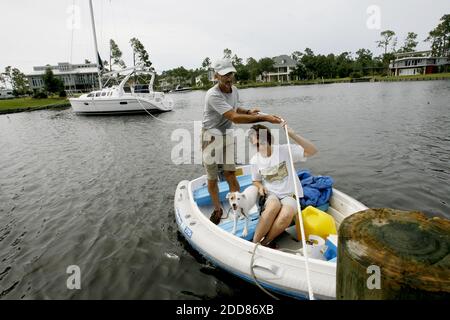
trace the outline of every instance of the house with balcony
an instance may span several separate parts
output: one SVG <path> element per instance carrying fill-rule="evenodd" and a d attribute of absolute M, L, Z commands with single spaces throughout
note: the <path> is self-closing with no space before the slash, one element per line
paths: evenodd
<path fill-rule="evenodd" d="M 390 71 L 391 75 L 398 76 L 418 75 L 429 74 L 440 72 L 442 68 L 450 65 L 450 57 L 434 57 L 431 55 L 431 51 L 417 51 L 419 52 L 400 53 L 395 55 L 395 60 L 391 60 L 389 66 Z"/>
<path fill-rule="evenodd" d="M 299 63 L 287 55 L 281 55 L 272 58 L 274 62 L 273 66 L 275 70 L 271 72 L 264 72 L 261 76 L 257 78 L 257 80 L 267 82 L 288 82 L 294 80 L 298 80 L 296 76 L 291 75 L 297 65 Z"/>
<path fill-rule="evenodd" d="M 97 64 L 93 63 L 77 64 L 72 64 L 65 62 L 55 65 L 37 66 L 33 67 L 33 71 L 25 76 L 29 79 L 30 89 L 37 90 L 44 88 L 44 82 L 43 78 L 48 68 L 51 69 L 55 77 L 61 79 L 64 84 L 65 90 L 89 91 L 98 86 L 98 75 Z"/>

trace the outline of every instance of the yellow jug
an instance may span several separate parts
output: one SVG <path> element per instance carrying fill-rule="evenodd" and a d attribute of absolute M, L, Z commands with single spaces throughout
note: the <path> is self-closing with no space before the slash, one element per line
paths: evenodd
<path fill-rule="evenodd" d="M 307 206 L 302 212 L 302 217 L 304 226 L 305 236 L 308 240 L 309 235 L 316 235 L 321 237 L 325 239 L 331 234 L 337 234 L 334 218 L 330 215 L 312 206 Z M 298 240 L 301 240 L 300 222 L 296 213 L 296 226 L 297 236 Z"/>

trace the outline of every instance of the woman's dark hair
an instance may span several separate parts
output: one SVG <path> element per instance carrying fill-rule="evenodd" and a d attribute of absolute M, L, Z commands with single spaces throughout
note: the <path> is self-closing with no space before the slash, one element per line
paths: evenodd
<path fill-rule="evenodd" d="M 260 142 L 264 144 L 272 145 L 273 137 L 271 133 L 269 128 L 265 126 L 260 124 L 256 124 L 251 127 L 250 131 L 250 135 L 252 134 L 256 134 L 257 142 L 257 147 L 259 147 Z"/>

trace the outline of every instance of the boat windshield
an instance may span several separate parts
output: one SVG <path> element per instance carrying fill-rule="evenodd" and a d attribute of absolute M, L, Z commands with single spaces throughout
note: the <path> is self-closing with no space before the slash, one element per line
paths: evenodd
<path fill-rule="evenodd" d="M 146 72 L 140 73 L 142 72 L 138 72 L 126 73 L 122 73 L 118 72 L 111 75 L 105 76 L 105 78 L 107 77 L 106 81 L 104 81 L 104 88 L 109 88 L 113 86 L 119 86 L 124 79 L 128 76 L 129 77 L 124 85 L 123 90 L 128 93 L 132 92 L 137 93 L 148 93 L 152 91 L 151 84 L 152 78 L 152 74 Z"/>

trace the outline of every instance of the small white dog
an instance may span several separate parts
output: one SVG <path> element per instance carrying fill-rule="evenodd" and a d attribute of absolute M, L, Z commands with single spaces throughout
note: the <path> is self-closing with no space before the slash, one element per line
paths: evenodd
<path fill-rule="evenodd" d="M 232 234 L 235 234 L 236 232 L 238 218 L 242 216 L 245 218 L 245 225 L 244 229 L 242 233 L 242 237 L 246 237 L 248 235 L 248 231 L 249 213 L 251 209 L 256 203 L 258 195 L 258 188 L 252 185 L 245 189 L 242 193 L 238 192 L 234 192 L 228 193 L 226 197 L 229 201 L 231 207 L 234 214 L 234 223 L 233 227 Z"/>

